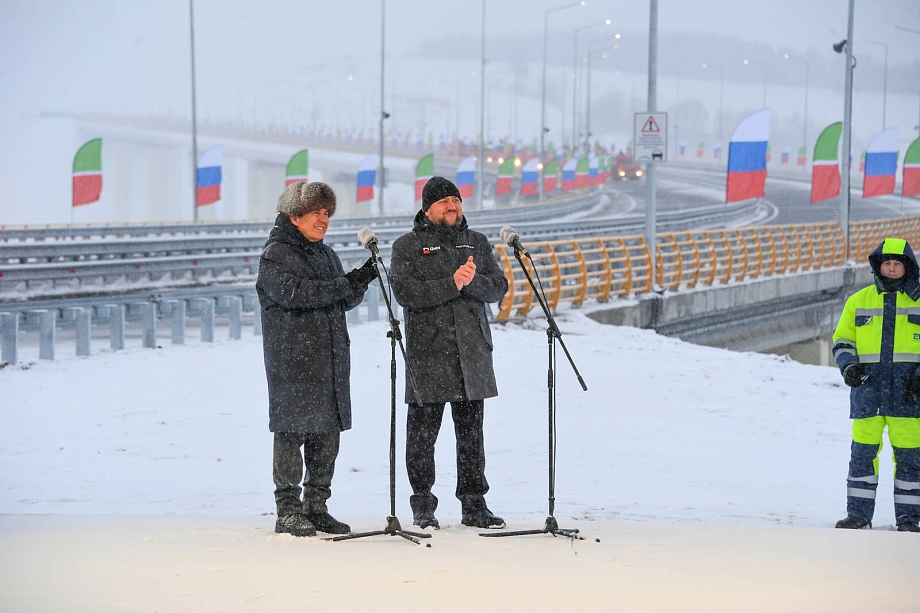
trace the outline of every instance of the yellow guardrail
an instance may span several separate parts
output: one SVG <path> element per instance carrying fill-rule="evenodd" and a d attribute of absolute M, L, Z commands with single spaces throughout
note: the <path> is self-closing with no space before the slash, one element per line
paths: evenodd
<path fill-rule="evenodd" d="M 843 234 L 838 222 L 813 224 L 751 227 L 736 229 L 706 230 L 656 234 L 657 286 L 673 291 L 827 268 L 844 264 Z M 649 252 L 643 235 L 557 240 L 527 244 L 533 262 L 523 259 L 533 277 L 535 272 L 543 284 L 548 304 L 552 310 L 565 301 L 579 307 L 589 298 L 604 302 L 612 296 L 626 296 L 650 291 L 652 287 Z M 920 217 L 903 217 L 854 223 L 850 225 L 850 260 L 861 264 L 886 236 L 903 238 L 920 247 Z M 503 322 L 513 315 L 524 316 L 537 305 L 528 282 L 507 245 L 499 244 L 496 249 L 510 288 L 500 304 L 496 319 Z"/>

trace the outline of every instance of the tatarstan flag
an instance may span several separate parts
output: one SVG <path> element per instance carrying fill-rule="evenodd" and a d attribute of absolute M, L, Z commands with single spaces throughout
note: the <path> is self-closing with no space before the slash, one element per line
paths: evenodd
<path fill-rule="evenodd" d="M 506 195 L 510 194 L 511 188 L 513 182 L 515 170 L 514 158 L 510 156 L 502 161 L 499 168 L 495 191 L 495 195 Z"/>
<path fill-rule="evenodd" d="M 556 189 L 558 181 L 559 167 L 559 160 L 553 159 L 545 166 L 543 176 L 543 190 L 544 194 L 550 193 Z"/>
<path fill-rule="evenodd" d="M 286 173 L 286 186 L 298 181 L 309 182 L 308 173 L 309 175 L 308 150 L 302 150 L 293 155 L 287 166 Z"/>
<path fill-rule="evenodd" d="M 805 166 L 807 161 L 807 149 L 804 144 L 798 151 L 797 160 L 797 166 Z"/>
<path fill-rule="evenodd" d="M 908 147 L 903 164 L 902 196 L 913 196 L 920 195 L 920 138 L 918 138 Z"/>
<path fill-rule="evenodd" d="M 812 170 L 812 182 L 811 199 L 812 203 L 836 197 L 840 194 L 841 180 L 839 168 L 838 154 L 839 142 L 843 126 L 842 122 L 835 122 L 826 127 L 819 136 L 816 142 L 813 159 Z"/>
<path fill-rule="evenodd" d="M 575 171 L 575 187 L 578 188 L 589 187 L 589 182 L 588 177 L 589 173 L 590 163 L 588 156 L 583 156 L 578 159 Z"/>
<path fill-rule="evenodd" d="M 74 158 L 73 167 L 72 190 L 72 206 L 78 206 L 98 201 L 101 195 L 102 183 L 102 166 L 101 155 L 102 139 L 98 138 L 89 141 L 79 148 Z"/>
<path fill-rule="evenodd" d="M 434 174 L 434 154 L 429 154 L 420 159 L 417 165 L 415 175 L 415 199 L 417 203 L 422 200 L 422 190 L 427 182 Z"/>

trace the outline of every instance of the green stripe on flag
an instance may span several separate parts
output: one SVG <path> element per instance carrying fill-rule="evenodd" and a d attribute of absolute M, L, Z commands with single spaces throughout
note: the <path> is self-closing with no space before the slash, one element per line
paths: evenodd
<path fill-rule="evenodd" d="M 906 164 L 916 164 L 920 163 L 920 137 L 911 143 L 906 152 L 904 162 Z"/>
<path fill-rule="evenodd" d="M 306 176 L 309 174 L 308 169 L 309 165 L 308 160 L 309 155 L 307 150 L 302 150 L 293 155 L 287 166 L 286 176 Z"/>
<path fill-rule="evenodd" d="M 82 146 L 76 153 L 73 164 L 73 172 L 101 172 L 102 168 L 101 155 L 102 139 L 98 138 L 89 141 Z"/>
<path fill-rule="evenodd" d="M 431 177 L 434 175 L 434 154 L 430 154 L 423 157 L 418 163 L 415 175 L 416 179 L 420 178 Z"/>
<path fill-rule="evenodd" d="M 589 170 L 590 162 L 588 156 L 583 156 L 578 160 L 576 168 L 576 173 L 587 173 Z"/>
<path fill-rule="evenodd" d="M 835 122 L 826 127 L 819 136 L 816 142 L 813 159 L 816 163 L 820 161 L 838 161 L 838 154 L 839 142 L 842 131 L 842 122 Z"/>
<path fill-rule="evenodd" d="M 513 177 L 515 172 L 515 159 L 513 156 L 509 156 L 508 158 L 504 160 L 500 166 L 498 174 L 501 177 Z"/>
<path fill-rule="evenodd" d="M 807 149 L 805 145 L 803 145 L 798 151 L 798 155 L 799 157 L 803 157 L 807 154 Z"/>
<path fill-rule="evenodd" d="M 553 175 L 557 175 L 558 171 L 559 161 L 554 159 L 545 166 L 544 172 L 544 176 Z"/>

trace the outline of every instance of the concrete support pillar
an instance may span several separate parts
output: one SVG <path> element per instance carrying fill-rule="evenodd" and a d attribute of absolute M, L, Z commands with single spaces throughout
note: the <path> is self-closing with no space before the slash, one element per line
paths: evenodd
<path fill-rule="evenodd" d="M 0 313 L 0 335 L 2 335 L 2 341 L 0 341 L 0 361 L 10 364 L 16 364 L 18 361 L 18 344 L 19 312 L 13 312 L 11 313 Z"/>
<path fill-rule="evenodd" d="M 214 339 L 215 313 L 215 304 L 213 299 L 209 298 L 201 299 L 200 306 L 201 334 L 201 342 L 213 343 Z"/>
<path fill-rule="evenodd" d="M 185 300 L 171 301 L 171 336 L 173 345 L 184 345 L 186 332 L 186 314 L 187 306 Z"/>
<path fill-rule="evenodd" d="M 91 352 L 91 329 L 92 307 L 85 308 L 75 308 L 76 340 L 76 356 L 89 356 Z"/>
<path fill-rule="evenodd" d="M 125 313 L 126 309 L 124 305 L 108 305 L 109 316 L 110 336 L 110 346 L 112 350 L 123 350 L 125 347 Z"/>
<path fill-rule="evenodd" d="M 236 340 L 241 339 L 242 320 L 242 299 L 238 296 L 230 296 L 227 298 L 229 319 L 229 338 Z"/>

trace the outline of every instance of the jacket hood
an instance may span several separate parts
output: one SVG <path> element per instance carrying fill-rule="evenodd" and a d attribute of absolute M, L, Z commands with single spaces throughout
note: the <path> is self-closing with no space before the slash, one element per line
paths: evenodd
<path fill-rule="evenodd" d="M 894 259 L 903 263 L 905 267 L 904 281 L 899 290 L 907 294 L 914 300 L 920 299 L 920 267 L 909 243 L 905 239 L 887 238 L 867 257 L 875 279 L 875 283 L 880 292 L 889 291 L 885 279 L 880 273 L 880 267 L 883 262 L 890 259 Z"/>

